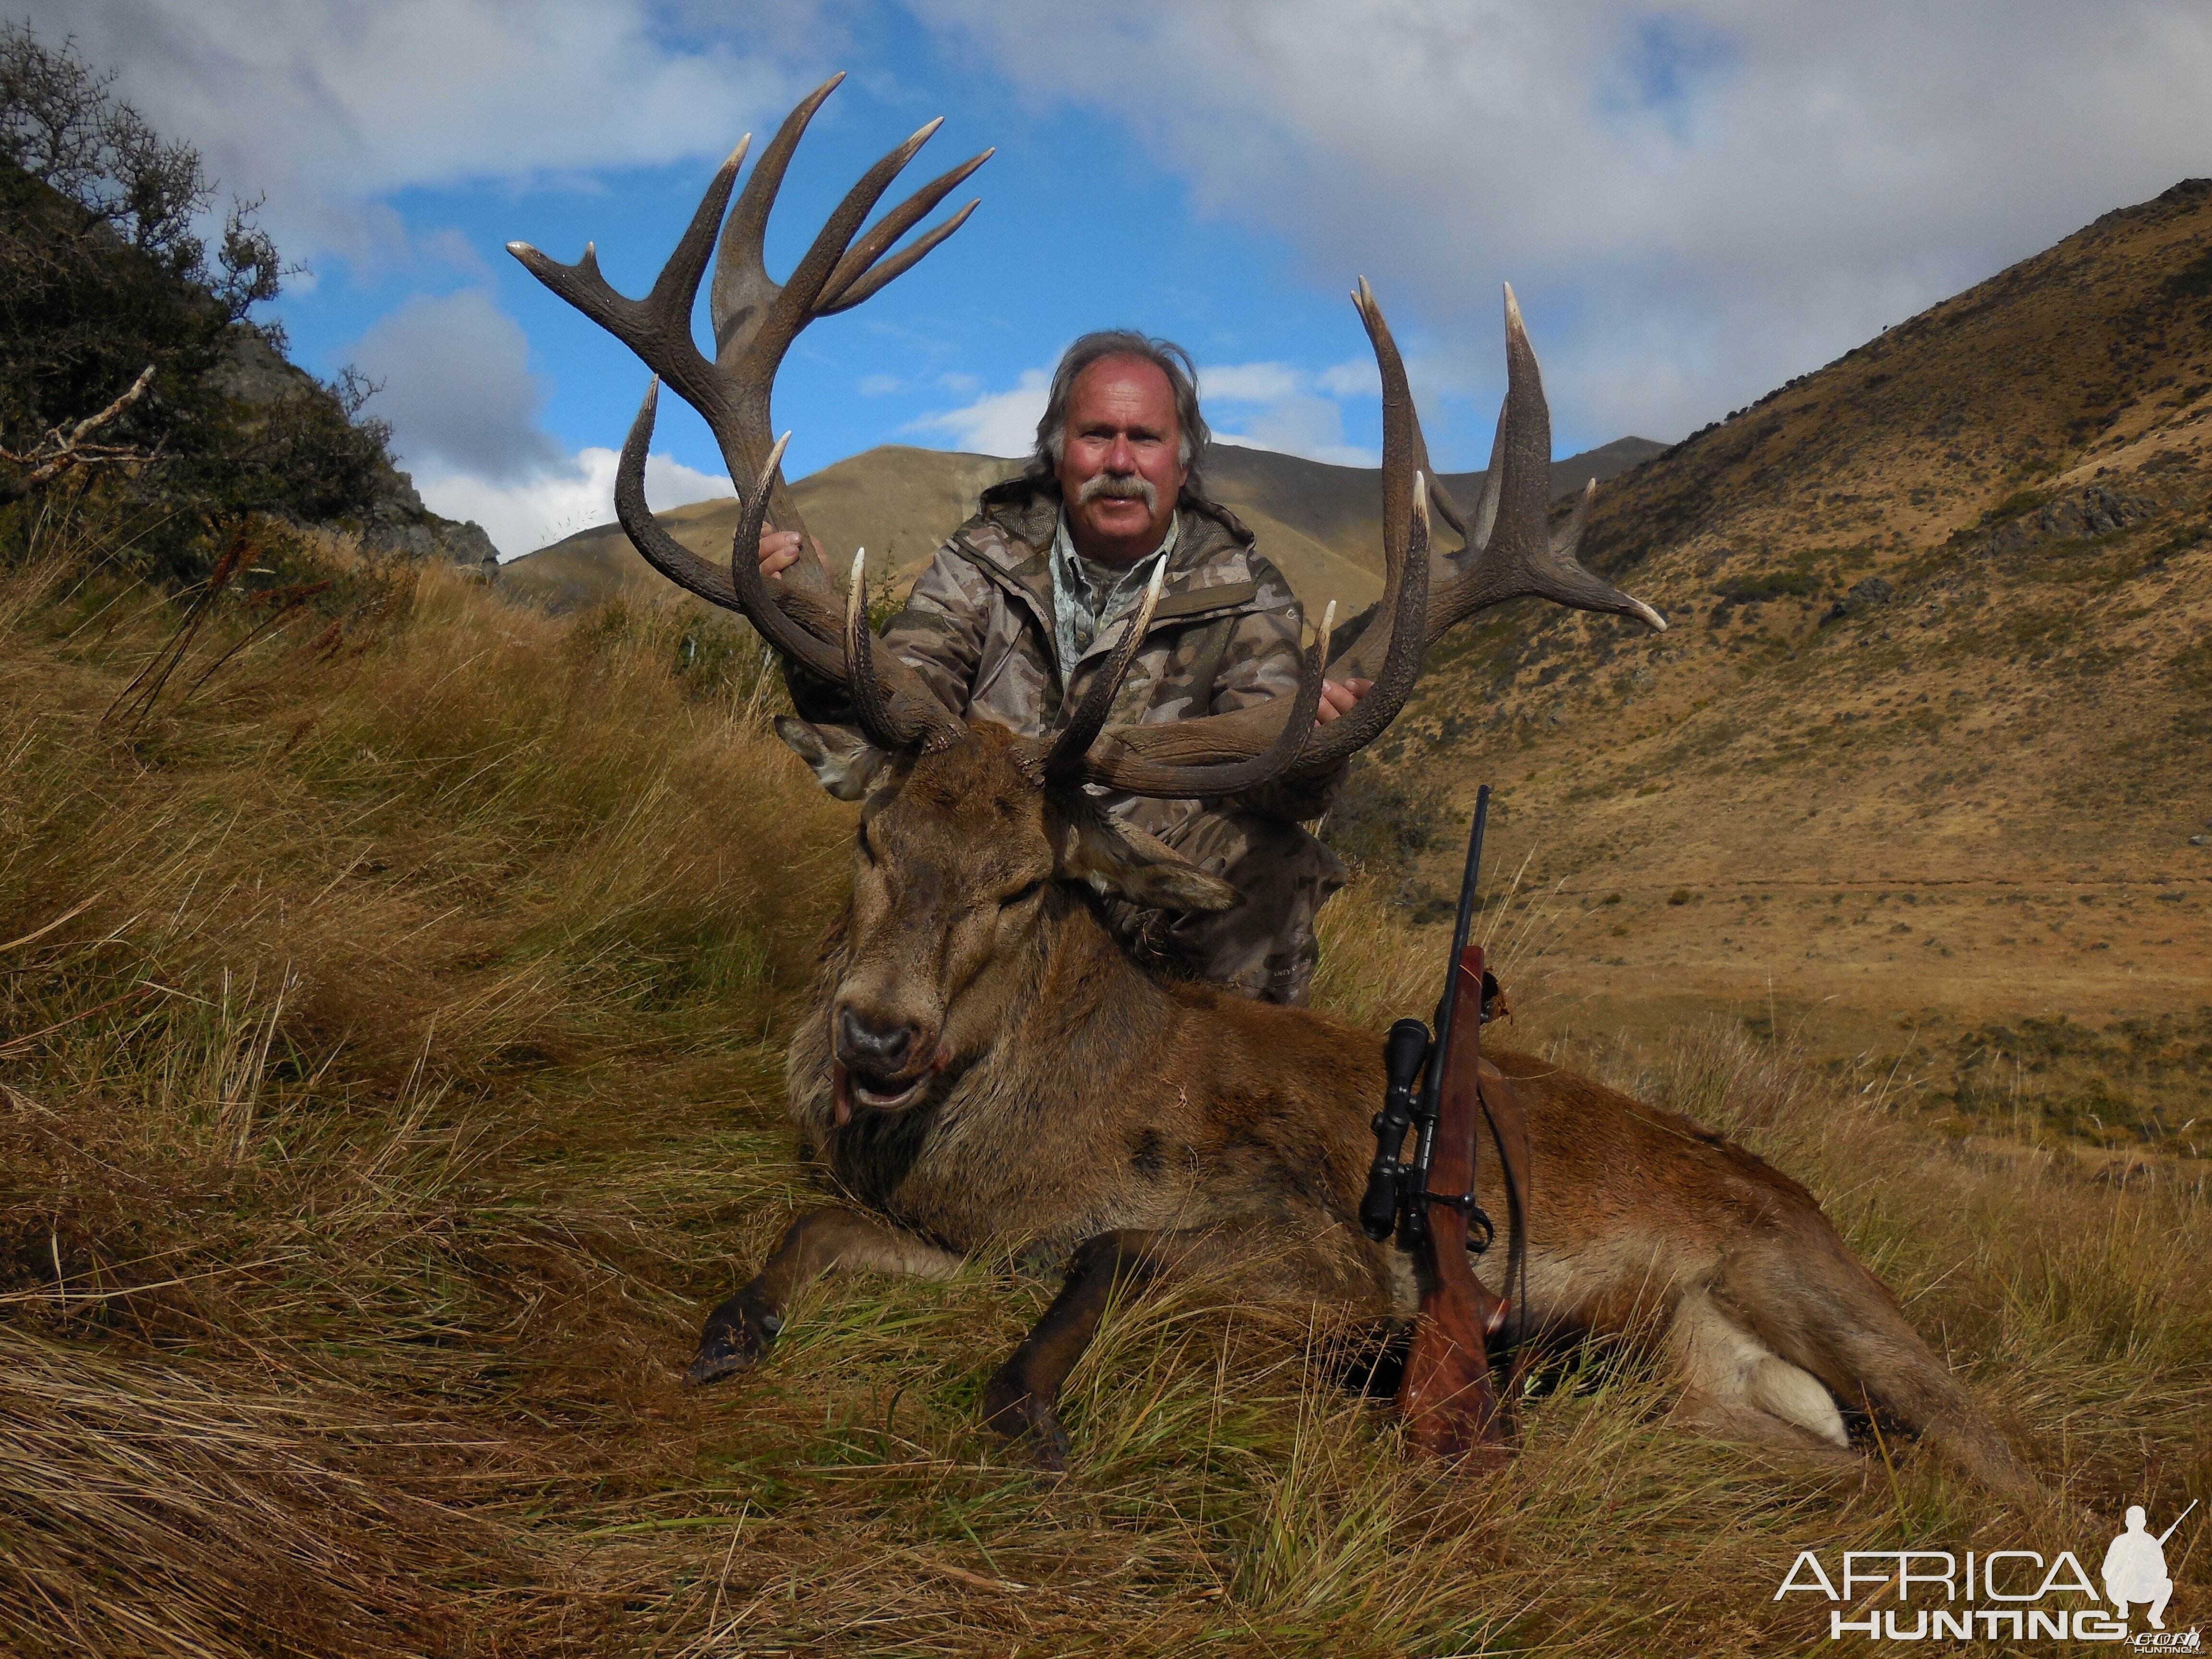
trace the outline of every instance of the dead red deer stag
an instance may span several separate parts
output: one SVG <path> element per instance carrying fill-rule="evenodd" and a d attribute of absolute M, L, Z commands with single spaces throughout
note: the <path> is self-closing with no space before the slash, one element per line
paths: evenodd
<path fill-rule="evenodd" d="M 1119 948 L 1101 918 L 1103 896 L 1186 912 L 1224 908 L 1234 891 L 1095 805 L 1086 784 L 1168 799 L 1231 796 L 1291 771 L 1335 767 L 1389 725 L 1416 682 L 1425 647 L 1458 620 L 1524 593 L 1664 625 L 1656 612 L 1584 570 L 1575 556 L 1587 495 L 1560 533 L 1547 531 L 1549 428 L 1535 359 L 1508 291 L 1509 391 L 1480 501 L 1464 515 L 1434 490 L 1401 356 L 1364 283 L 1355 296 L 1384 386 L 1384 595 L 1359 623 L 1309 647 L 1293 707 L 1109 728 L 1113 694 L 1153 621 L 1149 600 L 1127 621 L 1115 655 L 1056 734 L 1030 740 L 955 717 L 896 656 L 874 648 L 857 581 L 845 607 L 807 560 L 771 585 L 753 556 L 763 523 L 798 528 L 770 441 L 769 392 L 781 356 L 809 320 L 857 304 L 957 228 L 964 210 L 894 254 L 896 243 L 985 158 L 963 162 L 859 234 L 875 203 L 937 124 L 886 156 L 851 191 L 781 288 L 765 273 L 762 232 L 793 149 L 833 79 L 787 118 L 722 226 L 744 146 L 723 166 L 649 296 L 630 301 L 605 283 L 591 254 L 566 267 L 519 243 L 512 250 L 546 284 L 632 347 L 658 376 L 624 447 L 616 492 L 620 522 L 646 559 L 690 592 L 742 613 L 788 661 L 847 688 L 866 741 L 836 742 L 795 720 L 782 732 L 836 793 L 862 800 L 851 903 L 833 933 L 787 1058 L 791 1109 L 833 1182 L 860 1207 L 818 1207 L 796 1219 L 760 1273 L 709 1316 L 690 1376 L 703 1382 L 748 1367 L 769 1349 L 796 1292 L 832 1268 L 948 1275 L 969 1255 L 1016 1242 L 1072 1260 L 1062 1292 L 989 1385 L 987 1419 L 1055 1465 L 1065 1454 L 1057 1396 L 1116 1286 L 1164 1270 L 1256 1262 L 1267 1290 L 1407 1319 L 1419 1292 L 1403 1255 L 1366 1239 L 1356 1220 L 1383 1081 L 1376 1036 L 1316 1012 L 1264 1005 L 1147 975 Z M 1527 1285 L 1516 1328 L 1609 1334 L 1656 1349 L 1680 1378 L 1680 1418 L 1737 1437 L 1817 1447 L 1849 1444 L 1838 1400 L 1917 1431 L 1991 1485 L 2030 1486 L 2026 1468 L 1798 1183 L 1692 1121 L 1522 1054 L 1493 1053 L 1523 1101 L 1532 1139 Z M 659 379 L 707 418 L 735 479 L 753 481 L 728 568 L 698 559 L 653 521 L 642 487 Z M 1318 728 L 1313 720 L 1323 664 L 1376 683 L 1352 711 Z M 693 343 L 690 309 L 720 226 L 713 362 Z M 1431 549 L 1430 502 L 1465 540 L 1455 554 Z"/>

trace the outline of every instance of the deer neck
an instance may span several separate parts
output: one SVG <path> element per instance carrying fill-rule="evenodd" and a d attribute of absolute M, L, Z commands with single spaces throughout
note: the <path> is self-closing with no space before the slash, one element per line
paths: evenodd
<path fill-rule="evenodd" d="M 1006 1086 L 1019 1087 L 1036 1070 L 1063 1066 L 1079 1054 L 1092 1075 L 1138 1062 L 1146 1042 L 1176 1018 L 1178 1006 L 1172 994 L 1130 958 L 1103 921 L 1097 902 L 1081 890 L 1063 885 L 1050 899 L 1035 932 L 1019 947 L 1022 961 L 996 965 L 1014 988 L 989 1014 L 989 1042 L 954 1059 L 955 1084 L 933 1104 L 917 1106 L 902 1115 L 923 1119 Z M 849 908 L 832 927 L 817 978 L 811 1014 L 794 1036 L 789 1066 L 794 1112 L 820 1137 L 830 1129 L 828 1011 L 850 963 Z"/>

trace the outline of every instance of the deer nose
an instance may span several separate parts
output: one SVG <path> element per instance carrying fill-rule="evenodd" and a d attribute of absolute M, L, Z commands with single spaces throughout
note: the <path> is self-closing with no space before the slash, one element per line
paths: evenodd
<path fill-rule="evenodd" d="M 848 1068 L 876 1076 L 894 1076 L 905 1067 L 913 1051 L 916 1032 L 909 1024 L 878 1024 L 848 1006 L 839 1013 L 837 1029 L 839 1057 Z"/>

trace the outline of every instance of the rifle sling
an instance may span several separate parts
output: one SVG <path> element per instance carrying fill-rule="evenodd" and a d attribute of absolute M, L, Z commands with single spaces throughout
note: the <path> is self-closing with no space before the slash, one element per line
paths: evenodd
<path fill-rule="evenodd" d="M 1525 1114 L 1510 1080 L 1486 1055 L 1477 1061 L 1477 1093 L 1499 1155 L 1507 1201 L 1508 1254 L 1503 1292 L 1522 1319 L 1521 1340 L 1516 1340 L 1509 1398 L 1515 1397 L 1529 1350 L 1526 1279 L 1527 1231 L 1526 1222 L 1530 1152 Z"/>

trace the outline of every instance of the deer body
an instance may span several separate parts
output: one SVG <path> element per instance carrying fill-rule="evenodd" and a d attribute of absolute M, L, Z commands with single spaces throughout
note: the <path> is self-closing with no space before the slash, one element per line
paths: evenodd
<path fill-rule="evenodd" d="M 1333 1018 L 1153 978 L 1127 957 L 1083 891 L 1062 881 L 1047 893 L 1016 947 L 1005 1000 L 985 972 L 919 1015 L 949 1038 L 923 1091 L 898 1111 L 838 1109 L 836 1030 L 856 1006 L 881 1021 L 914 1017 L 915 916 L 858 902 L 835 930 L 787 1063 L 792 1113 L 835 1185 L 898 1230 L 812 1262 L 804 1278 L 837 1266 L 943 1272 L 960 1258 L 1018 1245 L 1033 1259 L 1059 1262 L 1106 1236 L 1174 1239 L 1178 1259 L 1247 1265 L 1240 1282 L 1250 1295 L 1340 1304 L 1381 1319 L 1410 1319 L 1419 1294 L 1407 1255 L 1362 1233 L 1356 1215 L 1374 1145 L 1368 1121 L 1384 1089 L 1379 1039 Z M 1525 1107 L 1531 1141 L 1528 1305 L 1515 1310 L 1514 1332 L 1604 1335 L 1662 1355 L 1681 1384 L 1680 1417 L 1745 1438 L 1801 1445 L 1849 1443 L 1836 1401 L 1885 1412 L 1999 1486 L 2027 1480 L 2011 1453 L 1797 1182 L 1696 1123 L 1523 1054 L 1492 1052 Z M 975 848 L 1044 824 L 1012 826 L 992 807 L 1020 799 L 1018 778 L 985 781 L 1000 744 L 988 742 L 922 761 L 868 831 L 901 885 L 971 895 L 980 885 Z M 1477 1269 L 1502 1294 L 1500 1252 Z M 778 1306 L 798 1285 L 775 1285 Z"/>
<path fill-rule="evenodd" d="M 532 273 L 635 349 L 657 375 L 620 458 L 615 504 L 625 532 L 653 568 L 703 599 L 742 612 L 786 661 L 845 688 L 860 731 L 848 739 L 791 720 L 778 727 L 835 794 L 862 802 L 851 902 L 789 1050 L 791 1107 L 831 1179 L 858 1206 L 802 1214 L 757 1276 L 709 1316 L 690 1376 L 700 1382 L 744 1369 L 769 1350 L 799 1289 L 833 1268 L 945 1274 L 971 1254 L 1016 1245 L 1073 1260 L 1060 1294 L 986 1390 L 985 1420 L 1057 1463 L 1066 1450 L 1055 1401 L 1117 1285 L 1200 1264 L 1235 1267 L 1252 1294 L 1327 1300 L 1389 1319 L 1412 1314 L 1419 1292 L 1404 1255 L 1366 1240 L 1356 1219 L 1383 1086 L 1379 1039 L 1327 1018 L 1153 979 L 1121 951 L 1094 908 L 1101 898 L 1182 914 L 1224 910 L 1240 896 L 1134 824 L 1105 816 L 1094 789 L 1164 799 L 1218 800 L 1331 771 L 1389 727 L 1419 679 L 1425 648 L 1463 619 L 1522 594 L 1665 627 L 1658 613 L 1583 568 L 1575 556 L 1590 492 L 1556 533 L 1548 521 L 1550 428 L 1538 367 L 1510 289 L 1505 296 L 1508 392 L 1481 498 L 1465 514 L 1429 484 L 1427 456 L 1401 357 L 1364 280 L 1354 295 L 1382 381 L 1383 597 L 1332 653 L 1328 620 L 1306 653 L 1297 696 L 1173 722 L 1111 727 L 1109 714 L 1159 601 L 1157 579 L 1083 696 L 1048 731 L 1018 738 L 949 707 L 868 629 L 859 561 L 842 616 L 826 576 L 803 558 L 772 586 L 752 556 L 768 520 L 797 529 L 768 414 L 775 369 L 802 328 L 861 301 L 951 235 L 970 209 L 897 246 L 986 156 L 973 157 L 867 223 L 878 199 L 938 125 L 932 122 L 861 177 L 781 285 L 766 275 L 763 235 L 790 155 L 834 79 L 792 112 L 732 204 L 744 144 L 722 166 L 650 295 L 630 301 L 608 285 L 591 250 L 573 266 L 511 243 Z M 1889 1413 L 1996 1486 L 2032 1486 L 2027 1472 L 1796 1182 L 1698 1126 L 1525 1056 L 1502 1054 L 1530 1130 L 1527 1304 L 1514 1310 L 1518 1331 L 1602 1333 L 1664 1356 L 1682 1389 L 1676 1416 L 1747 1437 L 1832 1448 L 1848 1443 L 1837 1401 Z M 708 420 L 734 478 L 751 481 L 728 566 L 701 560 L 654 522 L 642 486 L 660 377 Z M 1325 666 L 1373 687 L 1330 723 L 1316 723 Z M 691 307 L 718 240 L 711 361 L 692 337 Z M 1463 545 L 1431 548 L 1430 501 Z"/>

